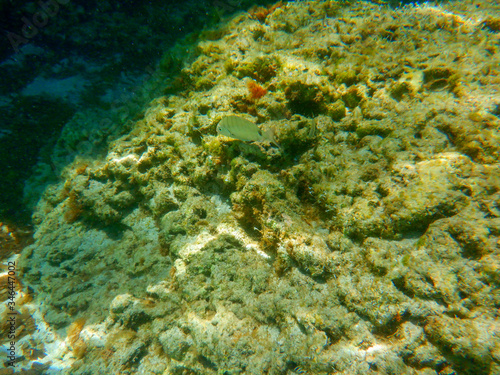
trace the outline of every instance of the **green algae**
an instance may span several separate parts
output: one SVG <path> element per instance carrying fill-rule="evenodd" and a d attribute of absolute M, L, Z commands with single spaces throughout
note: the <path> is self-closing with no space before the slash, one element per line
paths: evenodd
<path fill-rule="evenodd" d="M 168 87 L 177 94 L 151 102 L 130 133 L 114 141 L 106 158 L 91 164 L 81 173 L 67 173 L 64 183 L 48 190 L 37 211 L 37 242 L 23 254 L 25 278 L 42 293 L 47 323 L 63 327 L 76 317 L 104 311 L 90 323 L 102 332 L 106 345 L 87 340 L 91 349 L 76 366 L 82 371 L 110 371 L 116 363 L 132 372 L 157 371 L 152 363 L 161 363 L 166 373 L 291 373 L 301 371 L 312 373 L 367 373 L 376 367 L 383 373 L 437 372 L 446 367 L 457 372 L 498 370 L 498 364 L 484 353 L 497 350 L 496 331 L 482 329 L 496 320 L 498 265 L 498 118 L 493 113 L 492 82 L 483 77 L 484 85 L 477 85 L 477 77 L 451 57 L 436 54 L 451 43 L 468 43 L 469 32 L 449 28 L 446 39 L 441 33 L 451 15 L 432 5 L 391 10 L 370 3 L 346 6 L 302 2 L 280 6 L 262 22 L 241 14 L 196 47 L 192 62 L 181 69 L 182 84 Z M 274 129 L 279 148 L 216 137 L 216 125 L 223 116 L 243 112 L 254 117 L 261 128 Z M 268 83 L 268 93 L 258 101 L 248 99 L 245 77 Z M 499 57 L 484 58 L 484 44 L 470 46 L 478 64 L 496 63 Z M 460 341 L 457 335 L 462 329 L 467 337 L 481 337 L 488 345 Z M 365 60 L 359 57 L 369 43 L 381 53 Z M 65 221 L 65 211 L 81 209 L 81 215 Z M 407 33 L 399 33 L 393 19 L 405 21 Z M 434 39 L 434 43 L 418 44 L 423 36 Z M 413 53 L 404 48 L 408 43 L 419 46 Z M 484 39 L 487 31 L 470 25 Z M 161 69 L 172 69 L 168 56 Z M 51 277 L 39 275 L 47 267 Z M 323 48 L 328 39 L 332 53 Z M 461 12 L 449 3 L 450 12 Z M 60 290 L 54 299 L 49 290 Z M 104 346 L 114 348 L 106 355 Z"/>

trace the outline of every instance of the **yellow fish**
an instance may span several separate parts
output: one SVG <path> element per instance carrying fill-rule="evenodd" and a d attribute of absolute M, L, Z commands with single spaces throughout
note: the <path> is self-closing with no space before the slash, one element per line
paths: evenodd
<path fill-rule="evenodd" d="M 217 126 L 217 133 L 225 136 L 243 141 L 256 142 L 261 142 L 266 141 L 275 143 L 272 134 L 263 133 L 257 125 L 250 121 L 238 116 L 231 115 L 223 118 Z"/>

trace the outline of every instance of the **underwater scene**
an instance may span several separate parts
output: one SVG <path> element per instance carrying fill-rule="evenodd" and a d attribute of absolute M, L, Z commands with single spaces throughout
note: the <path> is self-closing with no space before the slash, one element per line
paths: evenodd
<path fill-rule="evenodd" d="M 430 3 L 350 0 L 314 1 L 190 0 L 182 1 L 0 0 L 1 39 L 0 44 L 0 259 L 0 374 L 290 375 L 303 374 L 499 375 L 500 369 L 500 3 L 496 0 L 441 1 Z"/>

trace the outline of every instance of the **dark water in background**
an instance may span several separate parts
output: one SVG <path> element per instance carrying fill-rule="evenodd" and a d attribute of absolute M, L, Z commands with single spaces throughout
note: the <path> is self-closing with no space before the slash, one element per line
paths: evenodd
<path fill-rule="evenodd" d="M 32 172 L 32 168 L 40 159 L 50 161 L 50 154 L 64 124 L 82 107 L 111 108 L 118 105 L 134 96 L 134 90 L 153 68 L 166 49 L 171 46 L 180 38 L 209 25 L 214 25 L 227 15 L 259 5 L 273 4 L 273 1 L 230 0 L 178 1 L 166 0 L 134 1 L 59 0 L 39 1 L 18 1 L 2 0 L 0 4 L 0 72 L 2 79 L 0 85 L 0 167 L 2 174 L 0 181 L 0 221 L 10 220 L 28 223 L 31 212 L 25 207 L 22 197 L 23 184 Z M 389 6 L 397 6 L 410 2 L 388 1 Z M 51 165 L 56 178 L 56 166 Z"/>

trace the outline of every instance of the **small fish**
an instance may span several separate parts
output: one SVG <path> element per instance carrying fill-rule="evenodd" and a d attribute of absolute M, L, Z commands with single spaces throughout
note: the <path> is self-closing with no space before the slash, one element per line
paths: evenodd
<path fill-rule="evenodd" d="M 231 115 L 223 118 L 217 126 L 217 133 L 225 136 L 243 141 L 256 142 L 261 142 L 268 141 L 276 144 L 271 132 L 269 133 L 263 133 L 257 125 L 250 121 L 238 116 Z"/>

